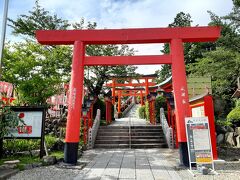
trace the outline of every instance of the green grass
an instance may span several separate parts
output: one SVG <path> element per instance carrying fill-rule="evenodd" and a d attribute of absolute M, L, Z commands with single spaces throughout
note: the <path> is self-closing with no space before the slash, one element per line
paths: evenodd
<path fill-rule="evenodd" d="M 52 156 L 56 156 L 57 160 L 58 159 L 64 158 L 64 152 L 62 151 L 53 151 L 55 152 L 50 152 L 50 154 L 48 155 Z"/>
<path fill-rule="evenodd" d="M 18 160 L 21 162 L 17 164 L 17 168 L 20 170 L 24 170 L 24 166 L 27 164 L 37 163 L 41 162 L 41 159 L 38 157 L 34 156 L 32 157 L 28 155 L 29 156 L 11 156 L 1 159 L 0 160 L 0 164 L 1 166 L 4 162 L 5 161 Z"/>
<path fill-rule="evenodd" d="M 106 126 L 107 125 L 106 120 L 100 120 L 100 125 L 102 126 Z"/>

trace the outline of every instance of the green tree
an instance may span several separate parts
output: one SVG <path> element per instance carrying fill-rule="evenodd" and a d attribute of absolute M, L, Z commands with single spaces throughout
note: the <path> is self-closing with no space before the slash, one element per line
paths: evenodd
<path fill-rule="evenodd" d="M 167 26 L 170 27 L 186 27 L 191 26 L 192 21 L 191 18 L 190 14 L 182 12 L 181 12 L 177 14 L 172 23 Z M 167 78 L 171 76 L 171 65 L 163 65 L 161 70 L 156 71 L 155 74 L 156 72 L 159 76 L 159 79 L 156 81 L 160 82 L 163 81 Z M 185 61 L 187 62 L 192 60 L 192 58 L 188 56 L 188 54 L 187 53 L 192 46 L 192 43 L 184 43 L 184 51 Z M 170 52 L 170 48 L 168 43 L 167 43 L 165 44 L 164 44 L 163 50 L 160 51 L 165 54 L 169 54 Z"/>
<path fill-rule="evenodd" d="M 238 76 L 239 78 L 240 74 L 240 53 L 239 53 L 235 51 L 223 48 L 218 48 L 214 51 L 212 51 L 204 54 L 204 57 L 200 59 L 197 59 L 197 62 L 189 65 L 188 69 L 191 74 L 191 76 L 208 76 L 212 78 L 212 84 L 213 92 L 214 96 L 220 97 L 223 100 L 228 103 L 227 109 L 225 109 L 225 115 L 231 108 L 231 97 L 234 92 L 236 88 L 236 81 Z"/>
<path fill-rule="evenodd" d="M 216 49 L 216 47 L 215 43 L 211 43 L 205 42 L 207 43 L 184 43 L 184 56 L 185 64 L 187 65 L 196 62 L 196 59 L 201 58 L 202 58 L 204 53 Z M 179 12 L 174 19 L 173 23 L 169 24 L 169 27 L 190 27 L 192 22 L 191 17 L 191 15 L 187 13 L 187 14 L 183 12 Z M 171 66 L 169 65 L 164 65 L 161 70 L 156 71 L 156 72 L 159 76 L 158 82 L 164 81 L 166 79 L 171 76 Z M 169 44 L 164 44 L 163 50 L 161 52 L 165 54 L 169 54 L 170 53 Z M 188 75 L 188 70 L 187 73 Z"/>
<path fill-rule="evenodd" d="M 28 12 L 28 15 L 25 14 L 18 16 L 16 20 L 10 19 L 8 19 L 9 23 L 8 25 L 13 29 L 12 33 L 15 35 L 22 35 L 29 38 L 35 39 L 35 30 L 41 29 L 48 30 L 57 30 L 57 29 L 61 30 L 65 30 L 70 27 L 70 25 L 67 20 L 64 20 L 58 17 L 56 14 L 52 15 L 47 11 L 39 5 L 39 0 L 35 0 L 35 7 L 33 7 L 33 10 Z"/>
<path fill-rule="evenodd" d="M 14 83 L 19 92 L 21 102 L 38 104 L 44 103 L 46 98 L 55 93 L 59 92 L 59 84 L 70 80 L 71 61 L 72 53 L 72 48 L 67 46 L 41 46 L 35 42 L 35 31 L 39 29 L 57 29 L 55 30 L 64 29 L 95 29 L 98 24 L 89 22 L 86 24 L 83 18 L 78 22 L 71 24 L 66 20 L 60 18 L 56 15 L 52 15 L 43 8 L 40 7 L 37 0 L 34 8 L 26 15 L 20 15 L 16 20 L 8 19 L 15 35 L 22 35 L 26 39 L 26 42 L 14 45 L 13 52 L 10 49 L 6 50 L 5 61 L 7 61 L 5 69 L 5 79 L 10 82 Z M 102 66 L 98 66 L 94 67 L 89 67 L 85 68 L 85 84 L 91 93 L 97 96 L 100 94 L 104 84 L 109 78 L 109 76 L 116 75 L 114 76 L 121 75 L 133 74 L 136 68 L 133 66 L 116 66 L 112 67 Z M 134 55 L 134 50 L 129 48 L 127 45 L 90 45 L 86 47 L 86 54 L 89 55 L 100 56 L 123 55 Z M 16 76 L 14 73 L 19 71 L 14 69 L 19 69 L 19 65 L 26 66 L 26 70 L 22 70 L 21 74 L 16 78 L 9 78 L 9 76 Z M 10 58 L 15 58 L 15 63 L 10 62 Z M 23 63 L 29 60 L 29 66 Z M 13 70 L 9 70 L 12 65 Z M 24 82 L 20 80 L 24 78 Z M 32 89 L 32 93 L 28 92 Z M 35 97 L 31 95 L 35 93 Z"/>
<path fill-rule="evenodd" d="M 21 43 L 9 44 L 7 45 L 4 52 L 3 67 L 3 80 L 9 82 L 13 83 L 17 95 L 18 103 L 23 104 L 34 105 L 45 104 L 47 98 L 51 96 L 60 92 L 61 88 L 60 84 L 65 81 L 69 79 L 69 76 L 71 59 L 69 55 L 71 53 L 71 49 L 66 46 L 61 46 L 55 47 L 50 50 L 43 46 L 32 41 L 26 41 Z"/>

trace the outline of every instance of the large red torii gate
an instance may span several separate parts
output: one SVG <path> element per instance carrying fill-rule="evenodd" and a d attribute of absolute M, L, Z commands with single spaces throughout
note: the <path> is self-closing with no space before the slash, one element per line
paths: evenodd
<path fill-rule="evenodd" d="M 75 164 L 77 161 L 77 156 L 80 128 L 80 120 L 82 108 L 82 104 L 84 73 L 84 66 L 107 65 L 126 65 L 133 64 L 137 65 L 156 64 L 172 64 L 172 74 L 176 113 L 176 121 L 179 145 L 180 160 L 183 165 L 188 165 L 188 156 L 187 147 L 184 118 L 190 116 L 189 102 L 186 77 L 184 60 L 183 43 L 186 42 L 200 42 L 215 41 L 220 35 L 220 27 L 179 27 L 177 28 L 150 28 L 128 29 L 116 29 L 94 30 L 40 30 L 36 32 L 36 36 L 39 43 L 49 45 L 74 45 L 72 65 L 72 69 L 68 110 L 67 125 L 65 144 L 65 150 L 64 161 L 67 163 L 71 163 Z M 85 46 L 89 44 L 140 44 L 143 43 L 170 43 L 170 55 L 134 56 L 119 56 L 115 57 L 111 56 L 92 56 L 85 56 Z"/>

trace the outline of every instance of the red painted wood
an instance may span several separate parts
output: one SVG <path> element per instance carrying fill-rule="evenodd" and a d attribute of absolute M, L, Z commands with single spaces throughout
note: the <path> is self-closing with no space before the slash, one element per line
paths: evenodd
<path fill-rule="evenodd" d="M 70 91 L 69 95 L 68 106 L 68 113 L 66 129 L 66 135 L 65 142 L 79 142 L 80 128 L 80 121 L 82 109 L 83 86 L 84 76 L 84 65 L 83 65 L 85 54 L 85 47 L 83 43 L 83 42 L 76 41 L 74 45 L 72 65 L 72 69 L 70 87 L 69 91 Z"/>
<path fill-rule="evenodd" d="M 121 111 L 121 91 L 118 91 L 118 113 L 122 112 Z"/>
<path fill-rule="evenodd" d="M 187 142 L 186 136 L 185 125 L 185 117 L 190 117 L 189 103 L 188 92 L 186 74 L 185 66 L 184 61 L 183 44 L 181 39 L 174 39 L 171 41 L 170 48 L 173 62 L 172 65 L 172 82 L 174 91 L 174 95 L 176 114 L 176 122 L 177 132 L 178 142 Z"/>
<path fill-rule="evenodd" d="M 207 116 L 209 120 L 209 125 L 211 138 L 212 148 L 213 155 L 213 159 L 218 159 L 217 149 L 216 136 L 215 126 L 214 119 L 214 108 L 212 96 L 205 96 L 204 99 L 204 108 L 205 116 Z"/>
<path fill-rule="evenodd" d="M 116 80 L 114 78 L 112 81 L 112 103 L 114 106 L 115 102 L 115 86 Z"/>
<path fill-rule="evenodd" d="M 142 65 L 161 64 L 170 64 L 172 63 L 171 56 L 169 55 L 150 55 L 148 56 L 87 56 L 85 59 L 84 65 L 89 66 L 94 66 L 98 65 L 105 66 L 126 65 Z"/>
<path fill-rule="evenodd" d="M 171 39 L 182 39 L 183 42 L 198 42 L 215 41 L 220 35 L 220 27 L 215 27 L 186 27 L 164 28 L 149 28 L 127 29 L 112 29 L 90 30 L 40 30 L 36 31 L 36 36 L 39 43 L 51 45 L 74 44 L 75 41 L 82 41 L 88 44 L 129 44 L 152 43 L 167 43 L 171 41 Z"/>
<path fill-rule="evenodd" d="M 144 86 L 148 87 L 149 86 L 153 86 L 157 84 L 154 82 L 148 82 L 148 84 L 146 83 L 123 83 L 125 84 L 121 83 L 117 83 L 116 82 L 115 87 L 122 87 L 131 86 L 135 87 L 140 86 Z M 104 85 L 107 87 L 112 87 L 113 86 L 112 83 L 108 83 Z"/>

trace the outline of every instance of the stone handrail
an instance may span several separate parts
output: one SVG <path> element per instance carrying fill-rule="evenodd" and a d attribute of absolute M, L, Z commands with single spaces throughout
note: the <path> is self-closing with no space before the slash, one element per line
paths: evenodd
<path fill-rule="evenodd" d="M 173 131 L 171 127 L 169 127 L 167 120 L 164 113 L 164 109 L 162 108 L 160 108 L 160 119 L 164 135 L 167 142 L 168 146 L 170 149 L 174 149 L 174 142 L 173 135 Z"/>
<path fill-rule="evenodd" d="M 132 103 L 123 111 L 122 116 L 123 118 L 135 104 L 136 103 Z"/>
<path fill-rule="evenodd" d="M 94 146 L 94 144 L 96 139 L 97 133 L 100 125 L 101 113 L 101 112 L 98 108 L 97 112 L 92 128 L 89 128 L 88 135 L 88 143 L 87 145 L 88 149 L 92 149 Z"/>

